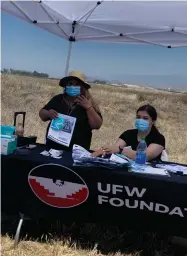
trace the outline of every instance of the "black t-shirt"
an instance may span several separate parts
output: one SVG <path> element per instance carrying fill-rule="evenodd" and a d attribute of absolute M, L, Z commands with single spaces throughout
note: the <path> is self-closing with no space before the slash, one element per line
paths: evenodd
<path fill-rule="evenodd" d="M 165 137 L 159 132 L 155 126 L 152 126 L 152 128 L 150 132 L 146 137 L 145 140 L 148 147 L 151 144 L 157 144 L 163 146 L 165 150 Z M 127 145 L 132 147 L 132 150 L 136 150 L 139 143 L 137 136 L 138 136 L 138 130 L 136 129 L 131 129 L 133 130 L 128 130 L 121 134 L 119 138 L 125 141 Z M 162 154 L 159 155 L 159 156 L 152 160 L 160 160 Z"/>
<path fill-rule="evenodd" d="M 71 116 L 76 118 L 76 121 L 74 130 L 72 138 L 69 147 L 64 146 L 57 143 L 47 138 L 47 136 L 51 120 L 47 128 L 46 137 L 46 143 L 49 148 L 51 148 L 60 150 L 71 150 L 74 144 L 80 145 L 81 146 L 88 150 L 90 149 L 90 147 L 92 136 L 92 130 L 89 124 L 87 115 L 86 110 L 84 110 L 81 106 L 77 105 L 71 110 L 67 103 L 66 104 L 65 96 L 64 94 L 60 94 L 55 96 L 42 108 L 48 110 L 52 109 L 62 114 Z M 97 113 L 101 116 L 102 118 L 101 113 Z"/>

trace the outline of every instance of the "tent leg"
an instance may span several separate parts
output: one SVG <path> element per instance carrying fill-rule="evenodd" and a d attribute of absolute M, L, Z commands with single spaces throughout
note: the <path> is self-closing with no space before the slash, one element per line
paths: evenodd
<path fill-rule="evenodd" d="M 69 66 L 71 55 L 72 45 L 72 41 L 69 41 L 68 55 L 67 58 L 65 72 L 65 76 L 68 76 Z"/>
<path fill-rule="evenodd" d="M 17 228 L 16 233 L 14 238 L 15 242 L 14 241 L 14 246 L 15 248 L 18 244 L 19 242 L 20 233 L 21 229 L 24 219 L 24 214 L 20 213 L 20 218 Z"/>

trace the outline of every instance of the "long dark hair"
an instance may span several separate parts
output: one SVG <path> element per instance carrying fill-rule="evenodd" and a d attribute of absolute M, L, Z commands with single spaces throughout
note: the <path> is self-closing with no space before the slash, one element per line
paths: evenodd
<path fill-rule="evenodd" d="M 142 106 L 137 110 L 136 114 L 140 111 L 146 111 L 152 119 L 154 121 L 158 120 L 157 119 L 157 112 L 155 108 L 151 105 L 147 104 L 147 105 Z"/>
<path fill-rule="evenodd" d="M 155 123 L 156 119 L 157 121 L 157 112 L 156 110 L 152 105 L 148 104 L 146 105 L 144 105 L 139 108 L 136 112 L 136 114 L 140 111 L 146 111 Z M 155 124 L 152 125 L 153 129 L 155 129 L 159 132 L 157 127 L 155 125 Z"/>

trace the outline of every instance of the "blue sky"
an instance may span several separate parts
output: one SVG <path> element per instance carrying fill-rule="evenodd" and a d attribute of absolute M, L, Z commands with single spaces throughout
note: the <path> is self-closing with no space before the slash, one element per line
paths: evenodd
<path fill-rule="evenodd" d="M 156 87 L 164 87 L 179 88 L 187 90 L 187 48 L 176 48 L 170 49 L 164 48 L 157 46 L 143 45 L 111 44 L 80 42 L 82 43 L 74 43 L 70 65 L 70 70 L 77 69 L 82 71 L 89 77 L 96 77 L 109 80 L 117 80 L 126 83 L 130 83 L 143 85 L 144 84 Z M 63 77 L 68 49 L 68 42 L 48 32 L 2 12 L 1 19 L 1 30 L 2 42 L 1 40 L 2 54 L 1 67 L 33 71 L 44 72 L 53 77 Z"/>

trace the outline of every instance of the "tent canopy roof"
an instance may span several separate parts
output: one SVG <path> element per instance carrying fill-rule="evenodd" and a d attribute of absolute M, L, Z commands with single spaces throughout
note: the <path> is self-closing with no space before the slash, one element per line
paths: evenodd
<path fill-rule="evenodd" d="M 1 1 L 1 8 L 8 13 L 35 25 L 67 40 L 72 41 L 89 41 L 102 42 L 125 43 L 146 43 L 159 45 L 169 47 L 176 47 L 187 46 L 187 1 L 117 1 L 112 1 L 27 1 Z"/>

